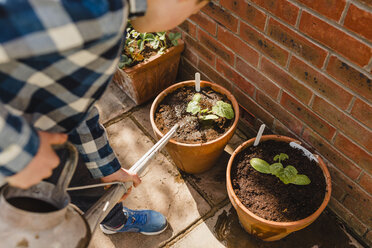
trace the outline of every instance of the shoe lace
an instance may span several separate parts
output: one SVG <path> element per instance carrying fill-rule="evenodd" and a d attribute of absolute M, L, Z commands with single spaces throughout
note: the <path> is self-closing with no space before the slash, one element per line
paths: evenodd
<path fill-rule="evenodd" d="M 145 214 L 141 214 L 137 213 L 135 214 L 131 216 L 130 215 L 131 221 L 132 224 L 136 224 L 143 225 L 147 223 L 147 215 Z"/>

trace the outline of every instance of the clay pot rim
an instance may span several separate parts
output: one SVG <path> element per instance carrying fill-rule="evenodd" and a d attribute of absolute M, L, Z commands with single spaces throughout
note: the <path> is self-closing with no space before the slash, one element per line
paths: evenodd
<path fill-rule="evenodd" d="M 247 214 L 252 218 L 257 220 L 258 222 L 262 222 L 273 227 L 281 228 L 298 226 L 302 226 L 307 223 L 312 222 L 321 214 L 327 205 L 330 199 L 331 193 L 331 179 L 330 174 L 325 164 L 319 155 L 313 154 L 317 159 L 319 163 L 318 164 L 322 170 L 325 177 L 326 185 L 326 191 L 323 202 L 315 212 L 306 218 L 295 221 L 289 222 L 283 222 L 267 220 L 263 218 L 258 216 L 247 209 L 234 192 L 231 181 L 231 170 L 233 161 L 238 153 L 242 151 L 247 147 L 253 145 L 256 138 L 255 137 L 246 141 L 236 148 L 232 154 L 229 160 L 226 173 L 226 181 L 227 189 L 231 195 L 234 199 L 236 204 Z M 261 141 L 273 140 L 287 142 L 287 143 L 294 142 L 301 144 L 301 142 L 295 139 L 286 136 L 278 135 L 264 135 L 261 137 Z"/>
<path fill-rule="evenodd" d="M 183 51 L 184 47 L 184 41 L 181 39 L 178 40 L 178 44 L 177 46 L 173 46 L 167 49 L 164 54 L 156 54 L 152 56 L 147 60 L 141 62 L 134 66 L 122 69 L 117 66 L 117 69 L 129 74 L 133 73 L 135 71 L 139 70 L 139 68 L 146 67 L 147 65 L 160 58 L 167 54 L 179 52 L 180 53 Z"/>
<path fill-rule="evenodd" d="M 202 80 L 200 83 L 200 86 L 203 87 L 206 85 L 211 87 L 214 90 L 226 96 L 231 102 L 233 106 L 234 111 L 235 119 L 233 123 L 229 129 L 221 136 L 216 139 L 209 141 L 205 143 L 193 144 L 184 143 L 173 140 L 175 139 L 170 139 L 169 142 L 176 145 L 180 145 L 190 147 L 198 147 L 207 145 L 218 142 L 220 140 L 224 139 L 230 132 L 234 131 L 238 123 L 239 119 L 239 106 L 237 101 L 233 95 L 228 90 L 221 86 L 215 83 Z M 154 120 L 154 116 L 156 109 L 159 104 L 161 100 L 163 100 L 165 96 L 177 89 L 183 86 L 194 85 L 196 80 L 186 80 L 188 81 L 183 81 L 172 85 L 164 90 L 156 97 L 151 106 L 150 113 L 150 118 L 151 124 L 157 135 L 163 137 L 164 135 L 157 127 Z"/>

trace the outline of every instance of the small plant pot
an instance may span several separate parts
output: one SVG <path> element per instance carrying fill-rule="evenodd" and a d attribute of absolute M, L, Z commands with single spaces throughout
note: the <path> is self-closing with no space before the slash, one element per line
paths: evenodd
<path fill-rule="evenodd" d="M 190 144 L 178 142 L 173 139 L 170 140 L 166 146 L 166 148 L 171 157 L 178 168 L 187 173 L 196 174 L 204 172 L 212 168 L 222 153 L 226 145 L 233 135 L 237 127 L 239 116 L 239 107 L 237 102 L 233 95 L 226 89 L 214 83 L 205 81 L 201 81 L 200 86 L 203 87 L 211 87 L 211 89 L 226 96 L 231 101 L 235 116 L 232 126 L 221 136 L 214 140 L 205 143 L 195 144 Z M 151 124 L 156 137 L 159 139 L 164 136 L 157 127 L 155 123 L 155 114 L 159 105 L 166 96 L 179 88 L 187 86 L 193 86 L 196 82 L 193 80 L 178 83 L 166 89 L 158 95 L 151 106 L 150 115 Z"/>
<path fill-rule="evenodd" d="M 329 172 L 324 162 L 318 155 L 314 155 L 318 161 L 318 165 L 321 169 L 325 178 L 326 186 L 326 191 L 323 202 L 315 212 L 306 218 L 297 221 L 289 222 L 280 222 L 267 220 L 258 216 L 245 207 L 235 193 L 232 185 L 231 172 L 234 160 L 238 153 L 242 152 L 245 149 L 253 145 L 255 138 L 252 138 L 241 145 L 234 151 L 228 163 L 226 175 L 228 196 L 232 204 L 236 210 L 242 227 L 249 233 L 265 241 L 275 241 L 281 239 L 291 233 L 297 231 L 306 227 L 316 220 L 328 204 L 331 194 L 331 180 Z M 284 142 L 288 143 L 293 142 L 300 144 L 299 141 L 285 136 L 275 135 L 263 135 L 260 142 L 271 140 Z"/>
<path fill-rule="evenodd" d="M 181 54 L 184 48 L 184 43 L 182 40 L 178 40 L 178 45 L 170 48 L 163 54 L 158 54 L 153 56 L 147 60 L 129 68 L 122 69 L 118 68 L 113 77 L 113 81 L 138 105 L 139 105 L 153 98 L 175 81 L 177 74 Z"/>

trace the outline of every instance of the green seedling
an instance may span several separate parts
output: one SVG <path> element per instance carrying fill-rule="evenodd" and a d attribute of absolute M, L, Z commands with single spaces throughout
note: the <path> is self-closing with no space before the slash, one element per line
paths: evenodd
<path fill-rule="evenodd" d="M 284 153 L 280 153 L 280 154 L 275 156 L 273 160 L 278 162 L 271 164 L 271 165 L 265 161 L 261 159 L 257 158 L 252 158 L 250 161 L 251 166 L 256 170 L 262 173 L 274 175 L 280 179 L 285 185 L 290 183 L 298 185 L 307 185 L 311 183 L 310 179 L 306 175 L 298 174 L 297 169 L 293 166 L 289 165 L 284 168 L 282 161 L 289 159 L 288 155 Z"/>
<path fill-rule="evenodd" d="M 168 36 L 169 39 L 174 46 L 177 46 L 178 44 L 178 39 L 182 38 L 181 37 L 181 33 L 169 33 Z"/>
<path fill-rule="evenodd" d="M 191 115 L 196 115 L 197 114 L 199 119 L 202 120 L 210 120 L 217 119 L 221 117 L 228 119 L 233 119 L 234 117 L 234 112 L 232 108 L 231 104 L 223 102 L 224 101 L 217 101 L 215 105 L 214 106 L 213 105 L 211 110 L 207 109 L 201 109 L 200 105 L 199 103 L 201 99 L 201 95 L 200 93 L 196 93 L 193 97 L 193 99 L 189 102 L 186 110 L 187 112 L 193 114 Z"/>
<path fill-rule="evenodd" d="M 163 54 L 170 47 L 178 45 L 178 41 L 181 37 L 180 33 L 155 32 L 151 33 L 140 33 L 133 29 L 132 25 L 128 22 L 126 33 L 125 46 L 122 52 L 122 55 L 118 64 L 119 68 L 130 67 L 141 62 L 145 60 L 146 50 L 150 50 L 159 54 Z"/>

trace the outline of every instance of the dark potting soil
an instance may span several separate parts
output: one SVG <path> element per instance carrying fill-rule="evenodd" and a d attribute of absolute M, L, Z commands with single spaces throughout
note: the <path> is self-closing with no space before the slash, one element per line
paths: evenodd
<path fill-rule="evenodd" d="M 177 141 L 183 143 L 188 143 L 192 144 L 197 143 L 203 143 L 214 140 L 223 135 L 231 126 L 234 121 L 234 118 L 230 120 L 221 117 L 215 120 L 200 121 L 198 117 L 186 112 L 187 106 L 196 92 L 194 87 L 188 86 L 178 89 L 167 95 L 159 105 L 155 113 L 155 123 L 159 130 L 164 134 L 168 132 L 176 123 L 179 123 L 180 127 L 173 138 Z M 201 96 L 200 105 L 202 109 L 208 108 L 210 111 L 215 103 L 220 100 L 225 102 L 231 104 L 227 97 L 214 91 L 209 87 L 202 87 L 200 91 Z"/>
<path fill-rule="evenodd" d="M 252 212 L 258 216 L 268 220 L 283 222 L 287 222 L 299 220 L 307 217 L 316 211 L 323 202 L 326 190 L 326 184 L 324 176 L 321 169 L 316 162 L 311 160 L 304 156 L 302 151 L 291 147 L 287 142 L 266 141 L 261 143 L 256 147 L 250 146 L 238 154 L 232 166 L 231 176 L 234 192 L 245 206 Z M 309 177 L 311 183 L 307 185 L 303 185 L 285 184 L 273 175 L 260 173 L 253 168 L 248 161 L 253 158 L 261 158 L 270 164 L 274 163 L 274 156 L 283 152 L 288 155 L 289 159 L 282 161 L 283 167 L 290 165 L 294 166 L 297 170 L 299 174 L 304 174 Z"/>

